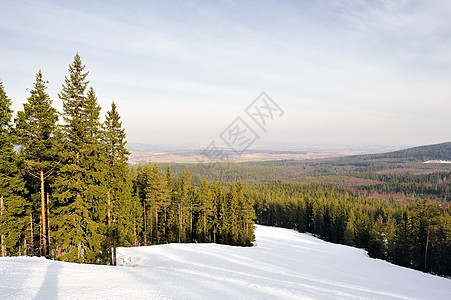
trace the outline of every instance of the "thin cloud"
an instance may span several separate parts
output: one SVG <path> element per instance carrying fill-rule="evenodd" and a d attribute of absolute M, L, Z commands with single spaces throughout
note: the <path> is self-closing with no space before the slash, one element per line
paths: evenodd
<path fill-rule="evenodd" d="M 184 126 L 193 126 L 182 138 L 187 141 L 206 142 L 203 137 L 213 134 L 210 128 L 222 128 L 217 122 L 228 119 L 223 116 L 224 108 L 235 118 L 263 89 L 279 101 L 281 106 L 291 108 L 279 124 L 286 131 L 278 136 L 282 139 L 310 142 L 316 135 L 325 141 L 342 139 L 343 143 L 399 141 L 408 144 L 435 142 L 426 132 L 434 130 L 434 139 L 439 136 L 446 140 L 451 122 L 446 113 L 451 110 L 449 82 L 451 78 L 451 5 L 446 1 L 325 1 L 275 2 L 269 1 L 247 2 L 237 1 L 193 2 L 177 1 L 173 2 L 147 1 L 93 3 L 89 1 L 71 2 L 43 1 L 22 2 L 5 0 L 0 6 L 0 63 L 2 67 L 0 74 L 17 110 L 28 95 L 25 88 L 31 86 L 34 72 L 41 67 L 50 83 L 49 92 L 55 102 L 72 56 L 79 51 L 90 72 L 89 79 L 96 90 L 102 107 L 107 107 L 113 99 L 120 105 L 124 124 L 132 130 L 129 134 L 137 142 L 166 142 L 164 128 L 170 128 L 173 105 L 178 107 L 177 117 Z M 163 130 L 154 141 L 136 128 L 147 126 Z M 310 134 L 299 135 L 306 123 L 299 120 L 312 120 L 316 125 L 310 128 Z M 158 123 L 148 117 L 156 106 L 159 114 Z M 335 120 L 334 129 L 327 134 L 328 120 Z M 394 130 L 386 131 L 386 125 L 377 127 L 378 118 Z M 178 112 L 191 110 L 195 119 Z M 406 128 L 419 133 L 406 135 Z M 363 141 L 364 132 L 374 133 Z M 176 128 L 171 128 L 170 136 L 175 136 Z M 417 123 L 418 119 L 427 120 L 427 124 Z"/>

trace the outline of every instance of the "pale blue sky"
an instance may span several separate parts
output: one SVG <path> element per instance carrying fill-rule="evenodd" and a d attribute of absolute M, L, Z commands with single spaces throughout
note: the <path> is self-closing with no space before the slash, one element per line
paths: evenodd
<path fill-rule="evenodd" d="M 173 1 L 4 1 L 0 1 L 0 76 L 16 110 L 25 102 L 37 71 L 40 67 L 49 85 L 48 91 L 58 109 L 63 105 L 57 96 L 74 55 L 78 51 L 90 74 L 88 78 L 96 91 L 104 114 L 113 99 L 117 103 L 130 142 L 156 143 L 210 143 L 238 116 L 245 116 L 244 110 L 263 90 L 272 97 L 286 113 L 269 125 L 266 134 L 260 130 L 261 142 L 277 142 L 296 145 L 309 144 L 371 144 L 416 145 L 451 141 L 451 1 Z"/>

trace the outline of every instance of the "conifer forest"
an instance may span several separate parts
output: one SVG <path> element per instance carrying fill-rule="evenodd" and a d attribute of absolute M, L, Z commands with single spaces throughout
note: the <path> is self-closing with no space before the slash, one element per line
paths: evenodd
<path fill-rule="evenodd" d="M 59 96 L 63 109 L 58 112 L 53 106 L 53 101 L 46 91 L 47 80 L 39 69 L 22 110 L 13 113 L 6 87 L 0 81 L 0 212 L 1 256 L 43 256 L 50 259 L 72 262 L 116 265 L 116 247 L 146 246 L 167 243 L 218 243 L 236 246 L 252 246 L 254 239 L 254 224 L 277 226 L 310 233 L 328 241 L 366 249 L 371 257 L 383 259 L 395 264 L 440 275 L 451 276 L 451 170 L 443 170 L 420 174 L 380 174 L 382 157 L 356 157 L 318 164 L 279 163 L 233 164 L 228 166 L 224 181 L 204 173 L 198 165 L 163 165 L 150 162 L 132 167 L 128 162 L 129 153 L 126 146 L 126 136 L 117 107 L 114 101 L 103 116 L 94 88 L 89 85 L 89 73 L 77 53 L 71 63 Z M 449 160 L 450 143 L 432 149 Z M 304 170 L 303 179 L 286 176 L 292 170 Z M 407 162 L 420 153 L 425 156 L 421 149 L 408 152 Z M 405 159 L 394 151 L 387 159 Z"/>

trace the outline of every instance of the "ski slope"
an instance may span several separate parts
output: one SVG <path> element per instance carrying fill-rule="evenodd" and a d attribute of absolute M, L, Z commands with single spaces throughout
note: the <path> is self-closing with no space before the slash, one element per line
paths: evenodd
<path fill-rule="evenodd" d="M 118 249 L 121 266 L 117 267 L 66 263 L 31 257 L 0 258 L 0 299 L 225 299 L 451 299 L 451 280 L 396 266 L 383 261 L 369 258 L 363 250 L 325 242 L 308 235 L 285 229 L 257 226 L 256 233 L 256 246 L 246 248 L 212 244 L 175 244 Z"/>

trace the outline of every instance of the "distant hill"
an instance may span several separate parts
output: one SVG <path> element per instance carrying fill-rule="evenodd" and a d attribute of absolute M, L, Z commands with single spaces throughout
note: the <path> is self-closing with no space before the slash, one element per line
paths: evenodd
<path fill-rule="evenodd" d="M 361 173 L 397 173 L 428 174 L 436 172 L 451 172 L 451 164 L 425 164 L 424 161 L 435 160 L 451 161 L 451 142 L 446 143 L 422 146 L 392 152 L 375 154 L 357 155 L 333 158 L 327 158 L 303 160 L 279 160 L 252 162 L 232 163 L 228 162 L 204 164 L 194 163 L 159 163 L 161 169 L 165 170 L 169 164 L 174 176 L 180 176 L 185 168 L 189 168 L 193 177 L 193 183 L 198 184 L 205 175 L 208 180 L 216 179 L 223 181 L 235 181 L 239 176 L 243 181 L 262 180 L 315 181 L 319 179 L 323 182 L 337 182 L 336 176 L 362 177 Z"/>
<path fill-rule="evenodd" d="M 417 161 L 440 160 L 451 161 L 451 142 L 447 142 L 445 143 L 437 144 L 421 146 L 411 148 L 392 152 L 378 154 L 362 155 L 354 156 L 351 158 L 359 158 L 363 160 L 386 159 L 400 159 L 408 161 Z"/>

